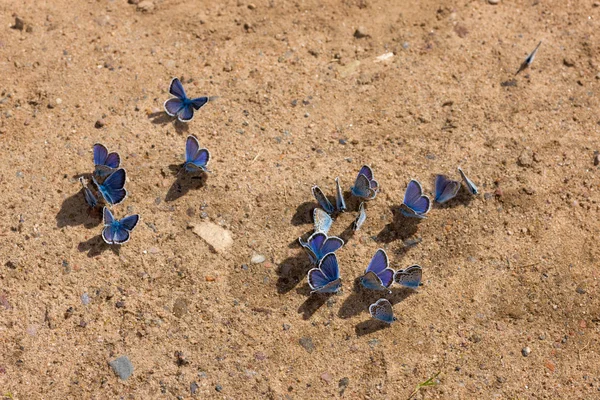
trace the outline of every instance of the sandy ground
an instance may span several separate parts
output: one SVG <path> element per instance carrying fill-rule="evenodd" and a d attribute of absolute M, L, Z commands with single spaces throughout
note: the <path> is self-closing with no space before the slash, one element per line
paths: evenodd
<path fill-rule="evenodd" d="M 599 179 L 593 153 L 599 149 L 600 5 L 591 1 L 455 1 L 405 0 L 202 2 L 169 0 L 129 4 L 125 1 L 4 1 L 0 3 L 0 239 L 0 395 L 7 399 L 269 398 L 274 399 L 354 398 L 406 399 L 417 385 L 439 372 L 434 386 L 421 390 L 414 398 L 467 399 L 599 399 Z M 311 267 L 296 238 L 310 234 L 313 183 L 332 195 L 336 175 L 348 190 L 361 164 L 371 164 L 382 191 L 367 207 L 368 220 L 356 236 L 349 233 L 357 205 L 336 220 L 331 232 L 348 240 L 338 253 L 344 290 L 332 297 L 310 296 L 305 273 Z M 142 218 L 129 243 L 116 249 L 102 243 L 100 218 L 87 210 L 77 177 L 93 171 L 91 147 L 97 141 L 120 153 L 128 175 L 129 198 L 113 209 L 118 218 L 137 212 Z M 398 322 L 387 328 L 373 322 L 366 309 L 380 295 L 358 291 L 355 282 L 377 248 L 386 248 L 395 270 L 418 262 L 424 269 L 423 286 L 414 294 L 396 288 L 390 296 Z M 429 193 L 435 173 L 455 174 L 461 164 L 483 193 L 473 199 L 463 192 L 446 206 L 434 208 L 422 223 L 409 222 L 396 214 L 409 178 L 418 178 Z M 217 96 L 187 125 L 176 123 L 162 111 L 170 79 L 181 77 L 189 94 Z M 212 153 L 207 180 L 178 179 L 172 172 L 182 161 L 186 135 L 194 134 Z M 232 232 L 234 243 L 218 253 L 189 228 L 208 221 Z M 134 374 L 123 382 L 107 363 L 124 354 L 133 362 Z M 544 41 L 531 68 L 514 77 L 519 65 L 540 40 Z M 265 255 L 266 262 L 251 264 L 254 255 Z M 23 19 L 22 29 L 14 29 L 15 15 Z M 379 62 L 376 57 L 392 52 L 393 57 Z"/>

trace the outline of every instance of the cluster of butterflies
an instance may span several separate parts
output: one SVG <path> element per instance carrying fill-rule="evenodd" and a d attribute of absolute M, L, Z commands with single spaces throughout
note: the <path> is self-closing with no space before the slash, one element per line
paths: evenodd
<path fill-rule="evenodd" d="M 341 287 L 341 280 L 338 262 L 335 252 L 344 245 L 344 240 L 335 236 L 328 236 L 328 232 L 333 223 L 333 215 L 347 210 L 339 178 L 336 178 L 336 195 L 335 208 L 318 186 L 313 186 L 312 192 L 320 207 L 313 210 L 314 232 L 305 242 L 299 237 L 299 243 L 307 252 L 311 262 L 317 266 L 308 271 L 307 278 L 312 293 L 337 293 Z M 417 290 L 422 278 L 422 266 L 414 265 L 402 270 L 395 271 L 389 267 L 388 257 L 383 249 L 378 249 L 363 274 L 359 279 L 362 286 L 368 290 L 387 291 L 394 282 L 405 288 Z M 399 209 L 405 217 L 424 219 L 431 208 L 431 200 L 423 192 L 421 184 L 415 180 L 411 180 L 406 189 L 403 202 Z M 373 200 L 379 191 L 379 183 L 374 179 L 372 169 L 365 165 L 360 170 L 353 186 L 350 191 L 352 195 L 364 200 Z M 441 204 L 446 203 L 457 195 L 461 185 L 459 181 L 454 181 L 444 175 L 437 175 L 435 179 L 434 201 Z M 372 317 L 389 324 L 395 321 L 392 305 L 387 299 L 381 298 L 368 308 Z M 459 166 L 458 170 L 469 193 L 476 196 L 479 192 L 476 186 L 465 174 Z M 353 229 L 358 230 L 367 218 L 363 201 L 359 206 L 359 213 L 354 222 Z"/>
<path fill-rule="evenodd" d="M 82 186 L 85 200 L 90 208 L 95 209 L 99 206 L 101 200 L 103 204 L 103 215 L 104 227 L 102 233 L 103 240 L 109 244 L 122 244 L 128 242 L 131 233 L 139 221 L 139 214 L 127 216 L 119 220 L 114 217 L 109 207 L 119 204 L 124 201 L 127 196 L 127 191 L 124 186 L 126 182 L 126 172 L 124 168 L 119 168 L 120 162 L 120 155 L 115 152 L 109 152 L 104 145 L 98 143 L 93 146 L 93 158 L 95 167 L 91 177 L 93 185 L 91 190 L 84 177 L 78 178 Z M 180 171 L 191 173 L 200 172 L 208 172 L 207 165 L 211 155 L 207 149 L 201 148 L 196 137 L 189 135 L 186 141 L 185 160 Z"/>

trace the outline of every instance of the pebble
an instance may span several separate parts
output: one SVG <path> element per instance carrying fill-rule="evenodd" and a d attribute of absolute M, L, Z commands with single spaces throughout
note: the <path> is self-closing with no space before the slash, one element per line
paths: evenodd
<path fill-rule="evenodd" d="M 283 330 L 285 331 L 289 331 L 287 330 L 291 329 L 291 325 L 287 324 L 284 323 L 283 326 Z"/>
<path fill-rule="evenodd" d="M 154 10 L 154 4 L 152 1 L 146 0 L 142 0 L 144 1 L 140 1 L 137 5 L 137 10 L 143 12 L 150 12 Z"/>
<path fill-rule="evenodd" d="M 593 3 L 593 7 L 600 7 L 600 1 L 596 1 Z"/>
<path fill-rule="evenodd" d="M 593 162 L 595 166 L 598 166 L 600 163 L 600 153 L 596 153 L 594 157 L 594 158 Z"/>
<path fill-rule="evenodd" d="M 127 380 L 133 373 L 134 369 L 133 365 L 127 356 L 121 356 L 110 362 L 109 364 L 115 373 L 119 378 L 123 380 Z"/>
<path fill-rule="evenodd" d="M 135 5 L 139 4 L 140 0 L 128 0 L 128 4 L 132 4 Z"/>
<path fill-rule="evenodd" d="M 568 67 L 574 67 L 575 65 L 575 61 L 572 59 L 568 57 L 565 57 L 563 60 L 563 64 Z"/>
<path fill-rule="evenodd" d="M 349 384 L 349 378 L 347 377 L 343 377 L 345 378 L 340 379 L 338 386 L 340 393 L 340 395 L 341 397 Z"/>
<path fill-rule="evenodd" d="M 586 293 L 585 287 L 584 289 L 582 286 L 577 286 L 576 291 L 577 293 L 582 295 Z"/>
<path fill-rule="evenodd" d="M 193 381 L 190 385 L 190 391 L 192 395 L 195 395 L 197 392 L 199 388 L 199 384 L 198 386 L 197 382 Z"/>
<path fill-rule="evenodd" d="M 367 30 L 364 26 L 360 26 L 355 30 L 354 34 L 354 37 L 358 39 L 370 37 L 370 35 Z"/>
<path fill-rule="evenodd" d="M 525 347 L 521 350 L 521 354 L 525 357 L 526 357 L 531 353 L 531 349 L 529 347 Z"/>
<path fill-rule="evenodd" d="M 221 392 L 223 389 L 222 385 L 218 384 L 215 386 L 215 390 L 218 392 Z"/>
<path fill-rule="evenodd" d="M 333 379 L 330 373 L 328 372 L 326 372 L 321 375 L 321 379 L 327 383 L 331 383 L 332 379 Z"/>
<path fill-rule="evenodd" d="M 95 128 L 97 128 L 99 129 L 105 126 L 106 123 L 105 123 L 104 119 L 100 119 L 95 122 Z"/>
<path fill-rule="evenodd" d="M 229 231 L 217 225 L 207 221 L 196 224 L 191 223 L 187 226 L 190 227 L 194 233 L 204 240 L 212 249 L 218 253 L 222 253 L 230 247 L 233 243 L 232 233 Z"/>
<path fill-rule="evenodd" d="M 88 305 L 91 301 L 91 300 L 87 292 L 81 295 L 81 301 L 83 305 Z"/>
<path fill-rule="evenodd" d="M 312 338 L 308 337 L 303 337 L 299 339 L 299 343 L 308 353 L 312 353 L 314 351 L 315 347 L 313 343 Z"/>
<path fill-rule="evenodd" d="M 173 314 L 178 318 L 180 318 L 188 312 L 188 303 L 186 299 L 181 297 L 177 299 L 176 299 L 173 306 Z"/>
<path fill-rule="evenodd" d="M 500 0 L 488 0 L 488 3 L 492 5 L 496 5 L 498 4 Z"/>
<path fill-rule="evenodd" d="M 267 258 L 263 255 L 258 254 L 254 254 L 250 260 L 252 264 L 258 264 L 263 263 L 266 259 Z"/>
<path fill-rule="evenodd" d="M 529 167 L 532 166 L 533 162 L 533 154 L 532 150 L 526 149 L 520 154 L 518 158 L 518 162 L 519 166 L 525 167 Z"/>
<path fill-rule="evenodd" d="M 348 144 L 347 143 L 347 140 L 345 139 L 339 139 L 339 144 L 344 145 Z"/>

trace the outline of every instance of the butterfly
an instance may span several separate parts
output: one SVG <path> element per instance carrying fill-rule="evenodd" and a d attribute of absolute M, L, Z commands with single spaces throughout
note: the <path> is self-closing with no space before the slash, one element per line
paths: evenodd
<path fill-rule="evenodd" d="M 417 289 L 420 284 L 422 277 L 422 268 L 418 265 L 413 265 L 403 270 L 398 270 L 394 275 L 394 282 L 402 286 L 412 289 Z"/>
<path fill-rule="evenodd" d="M 210 158 L 210 154 L 208 150 L 204 148 L 200 148 L 199 142 L 195 136 L 191 135 L 187 137 L 186 144 L 185 158 L 186 160 L 182 167 L 187 171 L 191 173 L 196 172 L 200 170 L 206 172 L 210 172 L 206 167 L 208 163 Z"/>
<path fill-rule="evenodd" d="M 458 167 L 458 170 L 469 192 L 473 195 L 478 195 L 479 193 L 477 186 L 468 178 L 460 167 Z"/>
<path fill-rule="evenodd" d="M 184 89 L 179 79 L 174 77 L 170 83 L 169 92 L 173 97 L 167 100 L 164 104 L 165 111 L 169 116 L 176 117 L 182 122 L 188 122 L 192 120 L 194 115 L 194 110 L 198 110 L 207 103 L 211 99 L 208 97 L 202 97 L 191 99 L 187 97 Z"/>
<path fill-rule="evenodd" d="M 460 182 L 456 181 L 450 179 L 444 175 L 436 175 L 435 182 L 435 196 L 434 200 L 439 203 L 442 204 L 450 200 L 456 196 L 460 187 Z"/>
<path fill-rule="evenodd" d="M 425 215 L 431 208 L 430 200 L 427 196 L 423 195 L 423 191 L 419 182 L 415 180 L 411 180 L 408 185 L 404 196 L 404 200 L 400 210 L 403 215 L 407 217 L 420 218 L 426 218 Z"/>
<path fill-rule="evenodd" d="M 335 293 L 341 288 L 341 281 L 338 263 L 335 253 L 327 253 L 318 264 L 318 268 L 314 268 L 309 271 L 307 276 L 309 285 L 312 290 L 311 293 Z"/>
<path fill-rule="evenodd" d="M 325 234 L 321 232 L 315 232 L 310 236 L 306 242 L 303 242 L 301 238 L 299 238 L 299 242 L 301 245 L 307 252 L 313 264 L 318 264 L 326 254 L 335 252 L 344 245 L 344 240 L 334 236 L 329 237 Z"/>
<path fill-rule="evenodd" d="M 335 210 L 334 207 L 329 200 L 318 186 L 316 186 L 316 185 L 312 187 L 312 192 L 319 205 L 321 206 L 323 210 L 329 214 L 333 214 Z"/>
<path fill-rule="evenodd" d="M 330 215 L 326 213 L 326 212 L 319 208 L 315 208 L 313 211 L 313 215 L 314 227 L 315 232 L 319 232 L 327 234 L 331 226 L 332 226 L 333 220 Z"/>
<path fill-rule="evenodd" d="M 106 147 L 100 143 L 96 143 L 93 147 L 93 156 L 95 168 L 94 175 L 99 178 L 103 178 L 109 175 L 114 171 L 114 169 L 118 168 L 120 163 L 120 157 L 118 153 L 114 152 L 109 153 Z"/>
<path fill-rule="evenodd" d="M 120 203 L 127 197 L 127 192 L 124 187 L 126 180 L 126 172 L 122 167 L 113 172 L 101 183 L 97 181 L 96 177 L 92 176 L 93 182 L 97 186 L 98 190 L 106 202 L 110 205 L 115 205 Z"/>
<path fill-rule="evenodd" d="M 346 211 L 346 204 L 343 196 L 343 192 L 340 184 L 339 177 L 335 177 L 336 187 L 336 207 L 338 212 L 342 212 Z"/>
<path fill-rule="evenodd" d="M 520 66 L 518 70 L 515 74 L 516 75 L 520 73 L 520 72 L 524 70 L 531 65 L 542 42 L 541 40 L 536 47 L 526 58 Z"/>
<path fill-rule="evenodd" d="M 96 197 L 93 193 L 87 186 L 85 182 L 83 177 L 80 177 L 79 180 L 83 188 L 84 196 L 85 200 L 89 207 L 94 208 L 98 205 L 98 201 Z"/>
<path fill-rule="evenodd" d="M 104 227 L 102 233 L 102 237 L 105 242 L 109 244 L 123 244 L 129 241 L 131 230 L 132 232 L 139 220 L 139 215 L 137 214 L 127 216 L 120 220 L 116 220 L 110 210 L 104 206 L 103 211 Z"/>
<path fill-rule="evenodd" d="M 378 249 L 377 251 L 371 260 L 364 274 L 360 279 L 361 284 L 366 288 L 372 290 L 387 290 L 393 281 L 394 275 L 394 271 L 389 266 L 388 256 L 383 249 Z"/>
<path fill-rule="evenodd" d="M 364 202 L 361 202 L 359 206 L 359 213 L 355 220 L 353 224 L 353 230 L 356 231 L 363 225 L 366 219 L 366 213 L 364 207 Z"/>
<path fill-rule="evenodd" d="M 379 188 L 378 183 L 373 177 L 373 173 L 370 167 L 365 164 L 360 170 L 355 181 L 355 185 L 351 187 L 351 192 L 354 196 L 370 200 L 375 198 L 378 192 Z"/>
<path fill-rule="evenodd" d="M 372 317 L 378 320 L 386 323 L 391 324 L 397 320 L 395 316 L 394 318 L 392 305 L 387 299 L 381 298 L 374 303 L 369 306 L 369 311 Z"/>

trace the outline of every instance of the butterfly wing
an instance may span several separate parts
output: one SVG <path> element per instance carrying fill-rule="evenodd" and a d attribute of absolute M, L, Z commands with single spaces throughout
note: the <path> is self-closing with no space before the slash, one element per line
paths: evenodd
<path fill-rule="evenodd" d="M 322 272 L 327 278 L 330 283 L 340 278 L 339 268 L 337 258 L 335 253 L 327 253 L 319 263 L 319 268 Z"/>
<path fill-rule="evenodd" d="M 341 286 L 341 281 L 339 273 L 339 269 L 337 259 L 334 253 L 329 253 L 323 258 L 319 264 L 319 268 L 315 268 L 309 271 L 308 278 L 309 285 L 313 291 L 311 292 L 328 293 L 334 293 L 338 291 Z"/>
<path fill-rule="evenodd" d="M 119 167 L 120 163 L 120 157 L 118 153 L 114 152 L 110 153 L 109 153 L 105 161 L 105 165 L 111 168 L 115 169 Z"/>
<path fill-rule="evenodd" d="M 178 78 L 173 78 L 170 84 L 169 89 L 169 93 L 174 96 L 182 100 L 188 99 L 187 98 L 187 97 L 184 89 L 182 84 Z"/>
<path fill-rule="evenodd" d="M 83 177 L 79 177 L 79 182 L 81 183 L 84 195 L 85 200 L 89 207 L 94 208 L 98 205 L 98 201 L 96 197 L 93 193 L 87 186 L 85 182 Z"/>
<path fill-rule="evenodd" d="M 439 203 L 442 204 L 450 200 L 456 196 L 460 187 L 460 182 L 451 180 L 443 175 L 436 175 L 435 182 L 435 189 L 434 193 L 435 197 L 434 200 Z"/>
<path fill-rule="evenodd" d="M 187 103 L 184 101 L 180 110 L 178 111 L 177 116 L 180 122 L 188 122 L 192 120 L 194 115 L 194 109 L 191 103 Z"/>
<path fill-rule="evenodd" d="M 210 154 L 208 150 L 203 148 L 204 149 L 200 149 L 193 160 L 187 163 L 187 164 L 191 164 L 196 167 L 204 171 L 206 171 L 206 165 L 207 165 L 210 158 Z"/>
<path fill-rule="evenodd" d="M 389 266 L 389 262 L 388 257 L 386 253 L 383 249 L 378 249 L 377 251 L 371 260 L 366 270 L 366 273 L 371 272 L 375 273 L 384 288 L 389 287 L 393 281 L 394 272 Z"/>
<path fill-rule="evenodd" d="M 360 282 L 366 289 L 373 290 L 383 290 L 387 289 L 383 286 L 382 282 L 379 277 L 375 273 L 371 271 L 367 271 L 361 278 L 360 276 Z"/>
<path fill-rule="evenodd" d="M 330 215 L 326 213 L 326 212 L 319 208 L 315 208 L 313 211 L 313 219 L 315 232 L 319 232 L 327 234 L 332 225 L 333 221 Z"/>
<path fill-rule="evenodd" d="M 95 143 L 93 147 L 93 154 L 94 164 L 97 165 L 105 165 L 106 160 L 108 156 L 108 152 L 107 148 L 103 145 L 99 143 Z"/>
<path fill-rule="evenodd" d="M 122 244 L 127 242 L 130 237 L 130 233 L 125 229 L 121 226 L 119 222 L 110 225 L 106 225 L 102 232 L 102 237 L 105 242 L 109 244 Z"/>
<path fill-rule="evenodd" d="M 193 161 L 198 153 L 200 146 L 199 142 L 195 136 L 191 135 L 189 135 L 186 140 L 185 160 L 187 164 L 188 163 Z"/>
<path fill-rule="evenodd" d="M 422 277 L 422 268 L 418 265 L 414 265 L 402 270 L 397 271 L 394 275 L 394 281 L 402 286 L 413 289 L 417 289 L 420 284 Z"/>
<path fill-rule="evenodd" d="M 173 117 L 177 116 L 180 111 L 184 108 L 184 101 L 178 98 L 171 98 L 167 100 L 166 100 L 164 104 L 164 108 L 166 113 L 170 116 Z"/>
<path fill-rule="evenodd" d="M 301 240 L 303 239 L 299 237 L 298 240 L 300 244 L 304 249 L 307 253 L 310 259 L 312 264 L 317 264 L 318 260 L 317 261 L 317 257 L 314 253 L 308 242 L 305 242 Z"/>
<path fill-rule="evenodd" d="M 367 165 L 363 165 L 365 166 L 362 166 L 357 176 L 357 180 L 359 175 L 365 175 L 369 181 L 373 180 L 374 175 L 373 174 L 372 169 Z"/>
<path fill-rule="evenodd" d="M 479 193 L 477 186 L 469 179 L 460 167 L 459 166 L 458 170 L 469 192 L 473 195 L 478 195 Z"/>
<path fill-rule="evenodd" d="M 329 214 L 331 214 L 335 211 L 333 206 L 329 200 L 318 186 L 317 187 L 316 185 L 312 187 L 312 191 L 313 195 L 323 210 Z"/>
<path fill-rule="evenodd" d="M 370 186 L 370 181 L 366 176 L 361 174 L 357 178 L 354 185 L 351 189 L 351 193 L 356 196 L 366 199 L 372 199 L 376 197 L 376 193 Z"/>
<path fill-rule="evenodd" d="M 198 110 L 202 107 L 209 102 L 210 98 L 208 97 L 200 97 L 198 98 L 190 99 L 192 107 L 196 110 Z"/>
<path fill-rule="evenodd" d="M 318 291 L 331 282 L 319 268 L 312 268 L 308 273 L 307 277 L 308 283 L 313 292 Z"/>
<path fill-rule="evenodd" d="M 338 212 L 344 212 L 346 209 L 346 204 L 343 195 L 343 191 L 342 191 L 340 183 L 339 178 L 335 178 L 336 186 L 336 207 Z"/>
<path fill-rule="evenodd" d="M 372 317 L 376 319 L 389 324 L 393 323 L 396 319 L 393 314 L 393 308 L 390 302 L 386 299 L 383 298 L 370 305 L 369 310 Z"/>
<path fill-rule="evenodd" d="M 328 254 L 329 253 L 333 253 L 339 249 L 344 245 L 344 241 L 340 238 L 333 236 L 331 237 L 327 237 L 327 238 L 322 245 L 319 250 L 319 253 L 320 257 L 324 257 L 323 256 Z"/>
<path fill-rule="evenodd" d="M 356 231 L 361 228 L 361 227 L 364 223 L 366 219 L 366 213 L 364 208 L 364 204 L 362 201 L 359 206 L 359 213 L 355 220 L 353 224 L 353 230 Z"/>
<path fill-rule="evenodd" d="M 430 208 L 430 201 L 428 197 L 423 194 L 422 188 L 419 182 L 415 180 L 411 180 L 408 185 L 405 194 L 403 203 L 416 214 L 422 216 L 428 212 Z"/>
<path fill-rule="evenodd" d="M 126 180 L 126 173 L 124 169 L 120 168 L 114 172 L 101 184 L 96 183 L 100 192 L 102 196 L 108 204 L 114 205 L 118 204 L 124 200 L 128 192 L 124 189 L 124 185 Z"/>
<path fill-rule="evenodd" d="M 122 227 L 128 231 L 133 231 L 139 221 L 139 217 L 138 213 L 133 215 L 124 217 L 124 218 L 119 221 Z"/>

